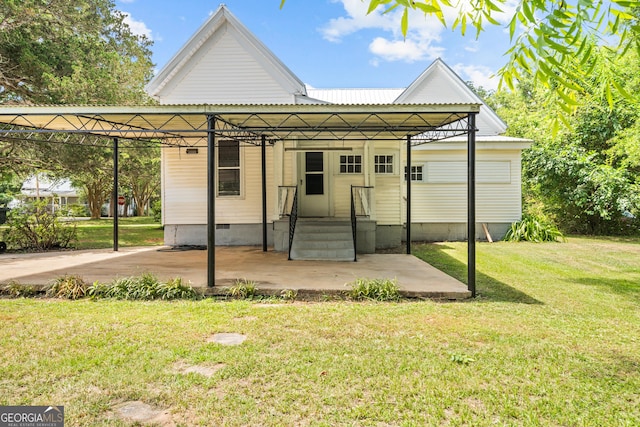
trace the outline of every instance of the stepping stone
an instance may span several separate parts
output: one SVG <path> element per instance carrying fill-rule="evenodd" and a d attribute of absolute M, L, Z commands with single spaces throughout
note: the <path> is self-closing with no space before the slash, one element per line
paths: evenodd
<path fill-rule="evenodd" d="M 217 333 L 208 339 L 207 342 L 230 346 L 235 345 L 240 345 L 248 338 L 244 335 L 236 333 Z"/>
<path fill-rule="evenodd" d="M 173 426 L 174 424 L 171 419 L 170 414 L 166 411 L 155 409 L 152 406 L 140 401 L 129 401 L 116 406 L 114 409 L 118 416 L 120 418 L 126 421 L 130 421 L 142 423 L 152 423 L 163 426 Z"/>

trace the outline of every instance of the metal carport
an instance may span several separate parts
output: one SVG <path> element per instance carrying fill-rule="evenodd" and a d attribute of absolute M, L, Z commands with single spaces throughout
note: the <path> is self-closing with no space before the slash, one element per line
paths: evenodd
<path fill-rule="evenodd" d="M 214 150 L 217 138 L 230 138 L 261 146 L 263 162 L 263 230 L 266 230 L 264 163 L 266 145 L 276 140 L 295 139 L 322 141 L 349 140 L 407 140 L 407 164 L 411 166 L 411 147 L 460 135 L 467 135 L 468 195 L 467 233 L 468 239 L 468 288 L 475 297 L 475 117 L 480 109 L 480 104 L 398 104 L 352 105 L 318 104 L 205 105 L 104 106 L 0 106 L 0 139 L 21 141 L 28 140 L 60 142 L 60 134 L 80 139 L 83 143 L 90 143 L 97 138 L 112 138 L 114 147 L 114 192 L 117 192 L 117 152 L 119 139 L 145 142 L 158 142 L 170 146 L 192 147 L 207 146 L 208 248 L 215 248 L 215 161 Z M 411 253 L 411 179 L 407 183 L 407 254 Z M 207 265 L 209 286 L 215 285 L 215 250 L 209 250 Z M 114 218 L 114 250 L 117 250 L 117 214 Z"/>

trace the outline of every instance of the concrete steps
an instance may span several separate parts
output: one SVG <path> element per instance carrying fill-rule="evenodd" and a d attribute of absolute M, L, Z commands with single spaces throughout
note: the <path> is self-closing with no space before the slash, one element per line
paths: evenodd
<path fill-rule="evenodd" d="M 299 218 L 297 221 L 291 252 L 291 259 L 298 260 L 318 260 L 341 261 L 353 261 L 355 254 L 353 243 L 351 224 L 349 220 L 342 219 L 322 218 Z"/>

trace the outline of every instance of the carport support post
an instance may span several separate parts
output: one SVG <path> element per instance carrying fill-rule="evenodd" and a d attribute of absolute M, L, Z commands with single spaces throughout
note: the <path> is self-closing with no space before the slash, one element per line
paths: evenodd
<path fill-rule="evenodd" d="M 406 198 L 407 196 L 406 203 L 406 254 L 411 254 L 411 137 L 409 134 L 407 138 L 406 177 Z"/>
<path fill-rule="evenodd" d="M 208 124 L 207 147 L 207 214 L 207 287 L 215 287 L 215 197 L 216 197 L 215 182 L 215 116 L 209 115 L 207 118 Z"/>
<path fill-rule="evenodd" d="M 468 156 L 467 160 L 468 166 L 468 212 L 467 227 L 468 249 L 468 289 L 471 293 L 472 297 L 476 297 L 476 245 L 475 241 L 476 231 L 476 202 L 475 185 L 476 181 L 475 160 L 476 126 L 476 118 L 475 113 L 468 114 L 468 144 L 467 151 Z"/>
<path fill-rule="evenodd" d="M 118 172 L 119 146 L 119 142 L 118 138 L 113 138 L 113 183 L 112 200 L 111 205 L 113 213 L 113 251 L 118 252 L 119 238 L 118 211 L 118 189 L 119 185 L 118 180 Z"/>
<path fill-rule="evenodd" d="M 261 135 L 261 151 L 262 185 L 262 246 L 263 252 L 267 252 L 267 194 L 266 171 L 266 135 Z"/>

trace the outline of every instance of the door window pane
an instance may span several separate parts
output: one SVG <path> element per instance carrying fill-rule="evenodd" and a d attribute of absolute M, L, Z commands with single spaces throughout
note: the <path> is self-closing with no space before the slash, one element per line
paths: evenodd
<path fill-rule="evenodd" d="M 323 172 L 323 152 L 305 152 L 305 164 L 306 172 Z"/>
<path fill-rule="evenodd" d="M 324 194 L 324 178 L 323 174 L 319 173 L 306 174 L 306 195 L 320 195 Z"/>

